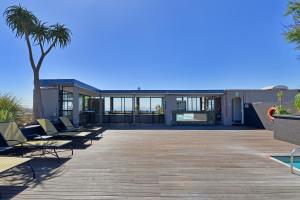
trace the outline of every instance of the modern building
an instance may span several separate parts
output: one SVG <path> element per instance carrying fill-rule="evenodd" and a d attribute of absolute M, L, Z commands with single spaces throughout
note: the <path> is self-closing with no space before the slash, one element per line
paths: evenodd
<path fill-rule="evenodd" d="M 76 125 L 88 123 L 110 123 L 149 124 L 184 125 L 215 125 L 220 124 L 229 126 L 232 125 L 250 125 L 268 128 L 268 122 L 266 117 L 267 108 L 274 104 L 278 104 L 278 92 L 282 91 L 284 95 L 281 103 L 291 108 L 295 95 L 300 91 L 296 89 L 289 89 L 284 86 L 277 86 L 260 89 L 242 90 L 244 89 L 216 90 L 117 90 L 101 90 L 74 79 L 45 79 L 40 81 L 42 92 L 42 97 L 45 116 L 50 119 L 54 119 L 60 116 L 68 116 Z"/>

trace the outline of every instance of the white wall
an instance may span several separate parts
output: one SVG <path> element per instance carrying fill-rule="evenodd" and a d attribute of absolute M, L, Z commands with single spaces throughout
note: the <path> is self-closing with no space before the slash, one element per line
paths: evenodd
<path fill-rule="evenodd" d="M 222 98 L 222 114 L 223 124 L 226 125 L 232 125 L 232 99 L 236 97 L 241 97 L 243 106 L 246 103 L 253 103 L 260 102 L 269 103 L 278 102 L 277 95 L 278 91 L 280 90 L 226 90 L 225 93 Z M 298 90 L 284 90 L 284 95 L 283 102 L 286 103 L 292 104 L 294 100 L 295 95 L 298 93 Z"/>
<path fill-rule="evenodd" d="M 165 104 L 166 108 L 165 106 L 165 124 L 168 125 L 172 125 L 172 119 L 173 111 L 177 110 L 176 109 L 176 95 L 166 95 L 165 98 L 166 103 Z"/>
<path fill-rule="evenodd" d="M 55 116 L 58 116 L 59 114 L 59 92 L 57 88 L 42 88 L 41 91 L 43 105 L 45 117 L 50 119 Z"/>

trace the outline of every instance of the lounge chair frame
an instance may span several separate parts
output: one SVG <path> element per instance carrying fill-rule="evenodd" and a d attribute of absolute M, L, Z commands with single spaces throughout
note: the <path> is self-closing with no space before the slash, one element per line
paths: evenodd
<path fill-rule="evenodd" d="M 32 152 L 30 157 L 34 157 L 38 156 L 42 157 L 42 156 L 46 157 L 46 155 L 52 155 L 58 159 L 60 159 L 58 152 L 64 152 L 68 150 L 60 151 L 58 151 L 58 148 L 54 146 L 33 146 L 35 145 L 29 146 L 25 146 L 23 145 L 27 143 L 26 142 L 22 142 L 17 140 L 7 140 L 5 141 L 19 142 L 15 145 L 10 147 L 22 149 L 21 150 L 21 156 L 24 157 L 26 149 L 41 150 L 42 153 L 40 154 L 34 155 Z M 71 153 L 72 154 L 68 157 L 73 156 L 74 152 L 74 149 L 72 143 L 69 144 L 69 145 Z"/>
<path fill-rule="evenodd" d="M 72 139 L 75 144 L 78 140 L 82 141 L 86 141 L 90 140 L 92 144 L 93 138 L 90 136 L 92 136 L 92 132 L 88 131 L 80 131 L 83 132 L 89 132 L 89 134 L 85 136 L 80 137 L 80 132 L 74 131 L 67 131 L 59 132 L 51 122 L 47 119 L 38 119 L 37 121 L 43 129 L 46 134 L 53 137 L 53 138 L 58 139 L 62 138 L 67 139 Z M 67 135 L 67 133 L 77 133 L 78 135 L 77 137 L 76 134 L 72 135 Z M 48 131 L 46 127 L 48 123 L 49 130 Z M 42 123 L 44 122 L 45 124 Z M 50 132 L 52 133 L 49 133 Z"/>
<path fill-rule="evenodd" d="M 86 130 L 87 131 L 91 131 L 93 133 L 94 137 L 93 137 L 94 139 L 98 137 L 98 138 L 102 138 L 103 136 L 102 127 L 81 128 L 76 128 L 69 119 L 70 118 L 64 117 L 59 117 L 59 119 L 63 125 L 64 125 L 66 129 L 65 131 L 82 131 Z"/>
<path fill-rule="evenodd" d="M 61 147 L 50 145 L 28 145 L 28 143 L 32 141 L 29 140 L 29 142 L 24 135 L 22 133 L 18 127 L 17 127 L 19 130 L 18 134 L 19 134 L 27 140 L 25 141 L 23 141 L 15 139 L 6 139 L 4 136 L 4 139 L 8 145 L 7 149 L 8 148 L 12 148 L 13 150 L 18 149 L 22 150 L 21 151 L 21 155 L 23 158 L 25 154 L 25 150 L 29 149 L 30 150 L 41 150 L 42 153 L 38 155 L 41 156 L 39 157 L 45 156 L 48 154 L 52 155 L 58 159 L 59 160 L 60 158 L 58 154 L 58 152 L 64 152 L 56 150 Z M 68 143 L 65 145 L 69 144 L 69 150 L 71 151 L 71 155 L 68 157 L 73 156 L 74 152 L 72 142 Z M 34 136 L 37 138 L 41 136 L 35 134 L 30 136 Z M 31 153 L 31 155 L 25 157 L 35 157 L 33 153 Z M 44 141 L 49 141 L 51 140 L 41 139 L 39 140 Z M 10 142 L 14 142 L 15 144 L 12 145 L 8 143 Z M 16 126 L 18 125 L 14 124 L 12 124 Z M 9 123 L 13 123 L 15 122 L 11 122 Z M 34 141 L 36 140 L 31 140 Z"/>

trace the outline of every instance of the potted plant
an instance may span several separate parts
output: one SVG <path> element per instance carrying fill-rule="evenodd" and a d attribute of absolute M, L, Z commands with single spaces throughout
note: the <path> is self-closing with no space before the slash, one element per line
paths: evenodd
<path fill-rule="evenodd" d="M 294 101 L 294 105 L 297 110 L 297 114 L 299 114 L 300 112 L 300 93 L 298 93 L 295 97 Z"/>

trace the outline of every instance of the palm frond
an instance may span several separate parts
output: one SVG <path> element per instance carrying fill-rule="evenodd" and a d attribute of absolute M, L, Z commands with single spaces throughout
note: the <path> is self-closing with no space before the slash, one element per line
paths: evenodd
<path fill-rule="evenodd" d="M 300 13 L 299 6 L 300 8 L 300 2 L 296 1 L 289 1 L 288 3 L 288 7 L 287 11 L 285 15 L 287 16 L 289 15 L 293 15 L 294 19 L 299 19 Z"/>
<path fill-rule="evenodd" d="M 286 37 L 287 40 L 292 43 L 296 43 L 297 44 L 297 48 L 300 49 L 300 28 L 299 26 L 295 26 L 291 28 L 285 33 Z"/>
<path fill-rule="evenodd" d="M 31 12 L 29 11 L 25 8 L 20 5 L 17 6 L 15 5 L 7 8 L 3 14 L 5 18 L 6 23 L 9 27 L 10 29 L 16 33 L 16 37 L 21 37 L 21 38 L 26 34 L 31 35 L 34 30 L 38 21 L 37 17 Z"/>
<path fill-rule="evenodd" d="M 297 49 L 300 49 L 300 2 L 298 1 L 289 1 L 288 4 L 288 8 L 286 14 L 286 16 L 291 16 L 293 19 L 293 24 L 289 25 L 285 33 L 285 36 L 288 41 L 297 45 Z"/>
<path fill-rule="evenodd" d="M 33 31 L 32 36 L 33 39 L 35 44 L 37 44 L 41 43 L 43 46 L 46 41 L 47 41 L 49 32 L 49 27 L 45 24 L 47 23 L 43 23 L 40 21 L 38 21 Z"/>
<path fill-rule="evenodd" d="M 15 97 L 8 94 L 0 94 L 0 122 L 10 121 L 15 120 L 17 120 L 20 115 L 22 115 L 23 111 L 23 109 L 21 105 L 20 104 L 19 100 Z"/>
<path fill-rule="evenodd" d="M 65 25 L 56 23 L 58 24 L 56 24 L 51 26 L 50 25 L 49 30 L 48 41 L 50 42 L 54 42 L 54 45 L 55 47 L 59 45 L 62 48 L 66 47 L 71 41 L 71 32 Z"/>

